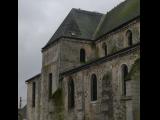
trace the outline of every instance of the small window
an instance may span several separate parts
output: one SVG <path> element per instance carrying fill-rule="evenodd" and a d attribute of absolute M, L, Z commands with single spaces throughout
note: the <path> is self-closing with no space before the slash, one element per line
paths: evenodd
<path fill-rule="evenodd" d="M 52 96 L 52 73 L 50 73 L 49 76 L 49 98 L 53 97 Z"/>
<path fill-rule="evenodd" d="M 85 50 L 84 49 L 80 49 L 80 62 L 85 62 Z"/>
<path fill-rule="evenodd" d="M 69 110 L 73 108 L 74 108 L 74 83 L 72 78 L 70 78 L 68 82 L 68 108 Z"/>
<path fill-rule="evenodd" d="M 35 97 L 36 87 L 36 83 L 34 81 L 32 84 L 32 107 L 35 107 Z"/>
<path fill-rule="evenodd" d="M 102 47 L 104 51 L 104 55 L 107 56 L 107 47 L 106 43 L 103 43 Z"/>
<path fill-rule="evenodd" d="M 122 67 L 122 82 L 123 86 L 122 84 L 123 91 L 122 89 L 123 93 L 121 93 L 125 96 L 126 96 L 127 86 L 126 88 L 127 83 L 127 79 L 126 78 L 128 74 L 128 69 L 127 65 L 123 64 L 125 65 L 122 65 L 121 69 Z"/>
<path fill-rule="evenodd" d="M 93 101 L 97 100 L 97 78 L 95 74 L 94 73 L 91 77 L 91 101 Z"/>
<path fill-rule="evenodd" d="M 131 46 L 133 44 L 132 41 L 132 34 L 131 30 L 128 30 L 126 33 L 127 38 L 128 42 L 128 46 Z"/>

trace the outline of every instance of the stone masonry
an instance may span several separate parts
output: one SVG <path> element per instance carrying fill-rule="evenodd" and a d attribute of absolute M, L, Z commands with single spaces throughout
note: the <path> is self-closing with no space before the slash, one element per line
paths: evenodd
<path fill-rule="evenodd" d="M 121 26 L 96 38 L 93 37 L 89 38 L 81 38 L 73 34 L 70 36 L 66 36 L 62 35 L 54 40 L 51 40 L 42 50 L 42 66 L 41 73 L 26 81 L 27 85 L 27 119 L 30 120 L 140 120 L 140 50 L 140 17 L 135 17 L 134 19 L 128 20 Z M 77 27 L 79 24 L 84 27 L 83 25 L 77 22 L 77 26 L 71 29 L 70 25 L 76 21 L 70 20 L 72 15 L 82 14 L 88 15 L 93 13 L 84 12 L 83 10 L 75 10 L 73 9 L 66 19 L 57 31 L 61 31 L 59 29 L 64 29 L 63 33 L 75 30 L 78 35 L 82 35 L 77 33 L 81 29 L 76 31 Z M 102 31 L 101 26 L 106 22 L 102 20 L 109 14 L 105 14 L 103 18 L 96 23 L 100 31 Z M 96 75 L 96 86 L 93 87 L 96 92 L 97 93 L 92 94 L 92 76 Z M 80 61 L 81 57 L 81 49 L 85 50 L 85 61 Z M 125 80 L 123 78 L 124 72 L 121 67 L 126 65 L 127 69 Z M 127 0 L 123 4 L 134 4 L 131 0 Z M 131 32 L 132 37 L 130 39 L 127 35 L 128 31 Z M 96 100 L 92 100 L 92 97 L 96 94 Z M 33 82 L 35 85 L 35 90 L 33 90 Z M 95 13 L 93 14 L 99 17 L 99 14 Z M 50 79 L 49 75 L 52 75 L 50 84 Z M 65 23 L 70 28 L 65 27 Z M 56 37 L 60 34 L 56 32 Z M 34 99 L 36 104 L 33 106 Z M 104 49 L 104 44 L 106 45 L 106 49 Z M 92 34 L 96 34 L 93 30 Z"/>

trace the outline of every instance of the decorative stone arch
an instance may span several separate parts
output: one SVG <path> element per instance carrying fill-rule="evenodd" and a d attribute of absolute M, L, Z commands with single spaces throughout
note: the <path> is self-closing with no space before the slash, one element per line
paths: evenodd
<path fill-rule="evenodd" d="M 72 78 L 73 77 L 69 77 L 68 82 L 68 109 L 70 110 L 74 108 L 75 104 L 75 97 L 74 99 L 75 93 L 74 82 Z"/>
<path fill-rule="evenodd" d="M 133 35 L 131 30 L 127 30 L 126 34 L 128 45 L 128 46 L 132 46 L 133 42 Z"/>
<path fill-rule="evenodd" d="M 113 119 L 113 98 L 112 85 L 111 80 L 112 82 L 112 74 L 111 72 L 107 72 L 106 75 L 105 73 L 102 79 L 102 94 L 101 107 L 101 111 L 103 115 L 104 119 L 104 120 L 108 120 Z"/>

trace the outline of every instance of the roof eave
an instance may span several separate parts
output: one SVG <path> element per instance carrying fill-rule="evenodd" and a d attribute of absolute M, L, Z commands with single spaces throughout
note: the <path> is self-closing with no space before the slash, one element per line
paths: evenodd
<path fill-rule="evenodd" d="M 25 83 L 31 82 L 31 81 L 37 77 L 38 77 L 42 74 L 40 73 L 36 75 L 25 81 Z"/>

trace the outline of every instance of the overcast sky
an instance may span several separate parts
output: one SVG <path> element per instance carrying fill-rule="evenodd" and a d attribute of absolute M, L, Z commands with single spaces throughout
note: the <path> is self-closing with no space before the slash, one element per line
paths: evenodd
<path fill-rule="evenodd" d="M 48 41 L 57 29 L 58 27 L 72 8 L 79 8 L 84 10 L 102 12 L 100 13 L 105 13 L 110 10 L 118 4 L 125 0 L 18 0 L 18 97 L 22 96 L 23 102 L 22 100 L 23 105 L 26 104 L 26 98 L 27 94 L 25 80 L 29 79 L 30 78 L 39 73 L 40 73 L 41 69 L 41 65 L 42 59 L 41 49 Z"/>

